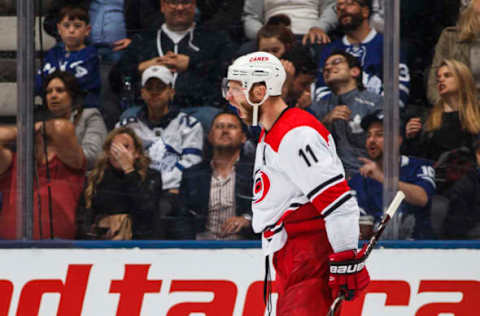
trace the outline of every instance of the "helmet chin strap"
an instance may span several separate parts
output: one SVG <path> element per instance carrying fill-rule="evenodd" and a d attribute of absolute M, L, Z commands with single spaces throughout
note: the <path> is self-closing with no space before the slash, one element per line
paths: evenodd
<path fill-rule="evenodd" d="M 256 103 L 252 102 L 249 97 L 249 94 L 246 90 L 245 93 L 246 99 L 248 104 L 253 107 L 253 111 L 252 126 L 257 126 L 258 124 L 258 117 L 259 107 L 266 101 L 269 96 L 268 92 L 266 93 L 264 97 L 260 102 Z"/>

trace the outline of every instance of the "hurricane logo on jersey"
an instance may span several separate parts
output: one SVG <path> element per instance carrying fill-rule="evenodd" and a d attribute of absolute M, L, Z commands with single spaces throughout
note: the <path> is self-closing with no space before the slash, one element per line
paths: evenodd
<path fill-rule="evenodd" d="M 259 170 L 255 173 L 254 190 L 254 196 L 253 203 L 255 204 L 259 203 L 265 198 L 268 193 L 270 186 L 270 181 L 267 175 L 267 174 L 260 170 Z"/>

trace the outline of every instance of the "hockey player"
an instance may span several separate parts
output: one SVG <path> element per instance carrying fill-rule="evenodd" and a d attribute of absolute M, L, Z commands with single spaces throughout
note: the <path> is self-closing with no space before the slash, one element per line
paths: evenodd
<path fill-rule="evenodd" d="M 229 68 L 224 93 L 225 98 L 238 109 L 241 119 L 252 125 L 260 124 L 262 128 L 255 160 L 253 215 L 252 225 L 255 232 L 262 233 L 262 247 L 268 259 L 272 254 L 278 286 L 277 316 L 298 316 L 325 315 L 333 299 L 341 294 L 351 300 L 368 285 L 370 278 L 362 260 L 363 252 L 356 252 L 359 234 L 359 209 L 346 181 L 343 167 L 336 153 L 334 141 L 327 129 L 312 115 L 301 109 L 288 107 L 280 96 L 286 74 L 281 62 L 270 53 L 256 52 L 238 58 Z"/>

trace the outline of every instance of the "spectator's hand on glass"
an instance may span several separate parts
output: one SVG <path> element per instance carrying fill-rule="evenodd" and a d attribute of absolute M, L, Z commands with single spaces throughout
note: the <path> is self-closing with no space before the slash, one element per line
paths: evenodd
<path fill-rule="evenodd" d="M 372 160 L 362 157 L 357 158 L 363 163 L 363 166 L 359 168 L 359 171 L 362 176 L 366 178 L 371 178 L 381 183 L 383 183 L 384 179 L 384 175 L 383 171 L 379 168 L 378 164 Z"/>
<path fill-rule="evenodd" d="M 182 54 L 176 54 L 170 51 L 162 58 L 162 63 L 173 72 L 178 72 L 180 73 L 185 71 L 188 69 L 190 58 L 188 55 Z"/>
<path fill-rule="evenodd" d="M 119 40 L 113 43 L 113 51 L 119 51 L 124 49 L 128 47 L 131 42 L 131 39 L 127 38 L 126 38 Z"/>
<path fill-rule="evenodd" d="M 307 45 L 308 43 L 313 44 L 317 43 L 318 44 L 326 44 L 331 42 L 331 41 L 328 35 L 321 29 L 317 27 L 313 27 L 311 28 L 310 28 L 309 32 L 303 36 L 302 43 L 303 45 Z"/>
<path fill-rule="evenodd" d="M 228 219 L 225 222 L 222 226 L 222 232 L 226 237 L 226 235 L 235 234 L 245 227 L 247 227 L 250 225 L 250 221 L 245 218 L 246 217 L 240 216 L 236 216 Z"/>
<path fill-rule="evenodd" d="M 422 124 L 421 120 L 419 117 L 416 117 L 409 119 L 406 125 L 405 131 L 405 135 L 407 139 L 415 138 L 421 130 L 423 125 Z"/>
<path fill-rule="evenodd" d="M 324 117 L 323 122 L 327 124 L 331 124 L 334 120 L 343 120 L 347 121 L 350 120 L 351 111 L 348 106 L 344 105 L 338 105 Z"/>

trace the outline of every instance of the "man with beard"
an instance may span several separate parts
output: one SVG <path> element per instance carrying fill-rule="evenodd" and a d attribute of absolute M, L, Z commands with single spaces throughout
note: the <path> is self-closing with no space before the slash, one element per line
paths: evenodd
<path fill-rule="evenodd" d="M 405 193 L 405 201 L 400 207 L 397 213 L 401 218 L 400 239 L 431 239 L 433 235 L 430 218 L 431 199 L 435 191 L 435 171 L 429 162 L 414 157 L 400 156 L 400 167 L 398 189 Z M 362 119 L 362 128 L 367 131 L 366 147 L 369 158 L 358 157 L 364 165 L 359 169 L 360 173 L 353 176 L 349 183 L 352 189 L 356 191 L 357 200 L 362 212 L 374 217 L 378 224 L 383 214 L 382 202 L 384 174 L 383 169 L 383 155 L 384 143 L 383 114 L 380 110 Z M 361 236 L 367 239 L 372 236 Z M 399 135 L 401 144 L 401 136 Z"/>
<path fill-rule="evenodd" d="M 363 117 L 374 112 L 379 109 L 383 108 L 383 97 L 366 90 L 363 86 L 362 79 L 362 70 L 359 59 L 344 51 L 335 51 L 327 58 L 323 72 L 323 76 L 326 83 L 332 92 L 325 98 L 314 102 L 311 109 L 315 114 L 326 126 L 333 135 L 337 146 L 338 154 L 346 170 L 347 178 L 356 173 L 361 164 L 357 156 L 365 156 L 366 152 L 365 147 L 366 131 L 361 128 L 360 124 Z"/>
<path fill-rule="evenodd" d="M 255 233 L 262 233 L 262 248 L 266 256 L 266 281 L 270 280 L 269 257 L 273 256 L 278 294 L 276 316 L 303 316 L 326 315 L 334 298 L 341 295 L 348 300 L 354 299 L 368 285 L 370 278 L 364 263 L 364 250 L 357 252 L 359 232 L 359 211 L 357 203 L 348 186 L 342 164 L 336 153 L 335 143 L 330 133 L 313 115 L 298 108 L 288 107 L 281 96 L 286 74 L 280 60 L 269 53 L 257 52 L 239 57 L 229 68 L 224 93 L 225 98 L 239 111 L 241 117 L 247 124 L 260 125 L 262 129 L 257 147 L 255 162 L 253 209 L 252 227 Z M 271 307 L 268 282 L 264 283 L 268 312 Z"/>
<path fill-rule="evenodd" d="M 346 51 L 360 60 L 363 71 L 363 83 L 368 90 L 378 94 L 383 94 L 383 35 L 377 32 L 369 26 L 369 17 L 371 13 L 371 0 L 337 0 L 336 9 L 339 25 L 345 34 L 342 38 L 336 40 L 329 44 L 323 49 L 319 62 L 316 86 L 315 97 L 318 101 L 331 93 L 323 78 L 323 74 L 321 70 L 324 68 L 326 59 L 334 51 L 341 50 Z M 409 70 L 403 55 L 401 53 L 399 69 L 399 78 L 400 106 L 404 107 L 407 103 L 409 95 L 410 79 Z"/>
<path fill-rule="evenodd" d="M 180 197 L 182 213 L 178 222 L 186 226 L 179 229 L 182 234 L 181 239 L 214 240 L 231 240 L 252 238 L 251 221 L 252 214 L 251 207 L 251 197 L 253 160 L 242 154 L 242 147 L 246 140 L 246 132 L 238 115 L 232 112 L 220 112 L 213 119 L 208 137 L 210 146 L 211 158 L 184 170 L 180 190 Z"/>
<path fill-rule="evenodd" d="M 142 72 L 154 65 L 164 65 L 174 73 L 173 87 L 176 91 L 174 102 L 178 107 L 205 106 L 218 106 L 222 100 L 219 92 L 222 78 L 225 69 L 233 54 L 233 46 L 225 34 L 205 29 L 195 23 L 196 0 L 158 0 L 166 22 L 158 30 L 148 31 L 134 35 L 131 42 L 122 58 L 112 71 L 110 78 L 114 80 L 130 76 L 135 82 L 139 82 Z"/>

